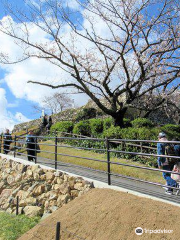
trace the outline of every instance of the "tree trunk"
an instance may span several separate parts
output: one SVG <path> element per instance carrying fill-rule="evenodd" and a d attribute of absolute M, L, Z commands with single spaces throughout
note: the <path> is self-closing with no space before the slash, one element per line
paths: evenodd
<path fill-rule="evenodd" d="M 147 111 L 144 115 L 143 118 L 148 118 L 152 111 L 153 110 L 151 110 Z"/>
<path fill-rule="evenodd" d="M 115 122 L 114 125 L 115 126 L 119 126 L 120 128 L 124 128 L 125 127 L 123 117 L 124 119 L 124 116 L 127 110 L 127 108 L 125 108 L 121 110 L 116 113 L 111 117 L 113 117 Z"/>

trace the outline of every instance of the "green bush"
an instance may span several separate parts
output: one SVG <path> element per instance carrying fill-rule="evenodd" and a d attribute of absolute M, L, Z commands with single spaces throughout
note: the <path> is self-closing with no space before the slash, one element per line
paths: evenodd
<path fill-rule="evenodd" d="M 114 120 L 110 117 L 103 120 L 103 131 L 107 130 L 108 129 L 112 126 L 114 126 Z"/>
<path fill-rule="evenodd" d="M 69 133 L 72 132 L 73 128 L 73 122 L 71 121 L 61 121 L 63 122 L 58 122 L 56 123 L 52 126 L 50 131 L 52 132 L 50 133 L 57 131 L 61 132 L 65 132 Z"/>
<path fill-rule="evenodd" d="M 78 122 L 83 120 L 87 120 L 93 118 L 97 117 L 96 116 L 96 114 L 97 110 L 94 108 L 86 108 L 82 109 L 77 115 L 76 120 Z"/>
<path fill-rule="evenodd" d="M 131 120 L 126 118 L 123 119 L 124 123 L 124 126 L 125 128 L 132 127 Z"/>
<path fill-rule="evenodd" d="M 135 139 L 144 140 L 157 140 L 158 132 L 159 134 L 159 129 L 156 128 L 150 129 L 143 127 L 145 128 L 132 128 L 132 127 L 121 129 L 120 127 L 116 127 L 112 126 L 110 128 L 105 131 L 104 132 L 104 137 L 120 139 Z"/>
<path fill-rule="evenodd" d="M 170 140 L 174 138 L 180 138 L 180 125 L 168 124 L 165 125 L 161 127 L 161 131 L 166 133 L 169 139 Z"/>
<path fill-rule="evenodd" d="M 88 120 L 83 120 L 85 121 L 81 121 L 76 124 L 75 125 L 73 129 L 73 133 L 75 134 L 87 136 L 91 136 L 91 132 L 90 123 Z"/>
<path fill-rule="evenodd" d="M 121 128 L 117 126 L 118 127 L 112 126 L 111 127 L 103 132 L 103 136 L 108 138 L 121 139 L 122 137 L 121 131 L 122 129 Z"/>
<path fill-rule="evenodd" d="M 144 118 L 138 118 L 134 120 L 130 123 L 132 123 L 132 127 L 136 128 L 149 127 L 149 128 L 153 127 L 153 123 L 148 119 Z"/>
<path fill-rule="evenodd" d="M 91 119 L 89 120 L 90 124 L 91 134 L 96 137 L 98 137 L 100 133 L 101 134 L 103 131 L 103 121 L 100 119 Z"/>

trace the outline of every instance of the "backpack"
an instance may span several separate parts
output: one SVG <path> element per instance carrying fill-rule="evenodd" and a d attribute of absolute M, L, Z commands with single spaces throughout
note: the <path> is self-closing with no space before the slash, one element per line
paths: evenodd
<path fill-rule="evenodd" d="M 165 149 L 165 154 L 169 156 L 176 156 L 176 151 L 175 153 L 174 145 L 172 144 L 166 144 Z M 178 161 L 178 159 L 176 159 L 172 157 L 173 158 L 169 158 L 167 159 L 169 164 L 171 165 L 175 165 Z"/>

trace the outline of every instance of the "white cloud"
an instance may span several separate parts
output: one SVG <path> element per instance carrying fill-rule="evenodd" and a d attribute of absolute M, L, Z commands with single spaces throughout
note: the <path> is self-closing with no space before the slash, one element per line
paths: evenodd
<path fill-rule="evenodd" d="M 8 103 L 7 106 L 7 108 L 17 108 L 19 105 L 19 103 L 17 99 L 16 101 L 12 103 Z"/>
<path fill-rule="evenodd" d="M 22 114 L 23 113 L 17 112 L 16 111 L 15 118 L 16 120 L 20 122 L 27 122 L 31 119 L 29 119 Z"/>
<path fill-rule="evenodd" d="M 6 98 L 6 93 L 4 89 L 2 88 L 0 88 L 0 132 L 5 130 L 7 128 L 11 130 L 13 129 L 14 125 L 25 121 L 29 121 L 31 119 L 26 118 L 22 113 L 18 112 L 14 115 L 10 112 L 7 110 L 8 104 L 8 102 Z"/>
<path fill-rule="evenodd" d="M 56 89 L 56 90 L 43 86 L 32 84 L 27 82 L 30 80 L 49 83 L 53 84 L 67 82 L 71 77 L 70 75 L 56 66 L 46 60 L 34 58 L 31 58 L 17 64 L 11 65 L 0 65 L 1 69 L 2 69 L 7 73 L 2 81 L 6 82 L 11 91 L 15 97 L 32 101 L 41 105 L 43 97 L 49 96 L 56 91 L 60 91 L 64 92 L 65 90 Z M 22 49 L 14 42 L 12 38 L 0 32 L 0 42 L 1 50 L 9 56 L 15 61 L 21 58 L 22 54 Z M 47 37 L 47 34 L 44 32 L 39 30 L 35 25 L 29 24 L 30 29 L 30 37 L 33 42 L 42 42 L 40 43 L 50 42 Z M 70 38 L 69 32 L 69 28 L 64 27 L 62 31 L 66 39 Z M 82 98 L 81 94 L 78 98 L 77 94 L 75 98 L 77 105 L 82 105 Z M 7 21 L 10 17 L 4 17 L 2 21 L 3 22 Z M 14 22 L 12 24 L 20 28 L 21 25 L 19 25 Z M 85 97 L 85 102 L 87 101 L 87 97 Z M 13 22 L 12 18 L 10 21 Z"/>

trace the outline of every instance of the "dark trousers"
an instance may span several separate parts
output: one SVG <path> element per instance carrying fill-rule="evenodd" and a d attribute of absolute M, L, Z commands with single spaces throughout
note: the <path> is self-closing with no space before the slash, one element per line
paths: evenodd
<path fill-rule="evenodd" d="M 3 145 L 4 150 L 4 154 L 8 154 L 8 153 L 10 150 L 10 145 L 7 144 L 9 143 L 4 143 L 4 147 Z"/>
<path fill-rule="evenodd" d="M 32 161 L 36 159 L 36 153 L 35 144 L 28 144 L 27 147 L 27 149 L 28 161 Z"/>

